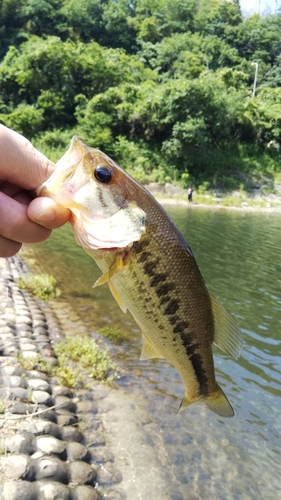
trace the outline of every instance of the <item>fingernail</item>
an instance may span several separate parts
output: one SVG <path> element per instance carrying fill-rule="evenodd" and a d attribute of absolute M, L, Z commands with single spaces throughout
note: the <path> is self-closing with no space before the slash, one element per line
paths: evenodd
<path fill-rule="evenodd" d="M 55 214 L 53 210 L 47 210 L 45 211 L 40 213 L 36 218 L 37 221 L 42 222 L 48 222 L 54 219 L 55 218 Z"/>

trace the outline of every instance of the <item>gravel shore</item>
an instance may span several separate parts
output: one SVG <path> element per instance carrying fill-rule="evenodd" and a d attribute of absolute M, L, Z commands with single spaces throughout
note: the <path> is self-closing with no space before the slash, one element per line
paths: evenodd
<path fill-rule="evenodd" d="M 96 392 L 84 389 L 73 390 L 58 384 L 57 380 L 39 371 L 26 369 L 24 361 L 36 358 L 39 354 L 50 364 L 56 364 L 57 360 L 52 347 L 52 342 L 64 338 L 59 321 L 45 303 L 30 296 L 26 291 L 20 290 L 16 284 L 16 279 L 26 270 L 23 261 L 17 256 L 10 259 L 0 259 L 0 424 L 1 428 L 0 441 L 0 499 L 9 500 L 90 500 L 104 499 L 119 500 L 126 498 L 126 494 L 122 488 L 122 474 L 115 466 L 113 453 L 107 445 L 101 419 L 98 413 L 98 398 L 102 399 L 105 389 L 96 387 Z"/>

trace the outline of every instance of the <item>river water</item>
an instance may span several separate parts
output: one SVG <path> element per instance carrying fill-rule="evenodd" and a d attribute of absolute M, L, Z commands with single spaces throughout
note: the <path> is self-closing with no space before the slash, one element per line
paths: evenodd
<path fill-rule="evenodd" d="M 235 409 L 235 418 L 224 420 L 197 403 L 177 415 L 177 411 L 184 392 L 182 383 L 175 369 L 162 360 L 139 361 L 141 342 L 140 331 L 129 314 L 123 314 L 105 286 L 93 290 L 92 285 L 101 274 L 94 262 L 74 242 L 70 226 L 54 231 L 50 239 L 34 248 L 35 256 L 44 271 L 52 274 L 58 279 L 63 300 L 71 304 L 86 326 L 91 336 L 100 327 L 111 325 L 123 332 L 122 341 L 107 341 L 111 353 L 123 371 L 118 384 L 135 400 L 146 416 L 143 423 L 147 437 L 151 428 L 151 445 L 159 448 L 159 463 L 167 479 L 166 491 L 148 500 L 242 499 L 271 500 L 281 498 L 281 301 L 280 214 L 235 212 L 167 206 L 167 210 L 191 246 L 208 287 L 236 318 L 243 332 L 245 342 L 242 354 L 237 362 L 215 348 L 216 377 Z"/>

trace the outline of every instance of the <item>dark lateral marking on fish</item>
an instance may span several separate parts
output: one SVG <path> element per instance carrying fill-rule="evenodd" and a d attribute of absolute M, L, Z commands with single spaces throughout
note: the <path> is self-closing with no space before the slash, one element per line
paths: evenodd
<path fill-rule="evenodd" d="M 150 283 L 151 288 L 152 287 L 156 287 L 160 282 L 165 282 L 168 277 L 167 275 L 163 273 L 159 273 L 157 274 L 155 273 Z"/>
<path fill-rule="evenodd" d="M 160 301 L 160 306 L 161 306 L 170 301 L 170 297 L 167 295 L 166 295 L 162 297 Z"/>
<path fill-rule="evenodd" d="M 156 267 L 157 262 L 158 264 L 159 259 L 155 260 L 157 261 L 150 261 L 145 263 L 143 269 L 144 267 L 144 273 L 152 277 L 156 275 L 155 269 Z"/>
<path fill-rule="evenodd" d="M 181 336 L 186 332 L 187 335 L 186 329 L 187 331 L 189 327 L 189 325 L 188 321 L 181 321 L 177 323 L 173 329 L 174 334 L 175 333 L 177 333 Z"/>
<path fill-rule="evenodd" d="M 175 314 L 175 315 L 169 317 L 169 322 L 172 326 L 176 324 L 180 319 L 178 315 Z"/>
<path fill-rule="evenodd" d="M 163 296 L 169 294 L 167 293 L 174 290 L 175 286 L 173 283 L 165 283 L 161 285 L 156 289 L 156 293 L 159 298 Z"/>
<path fill-rule="evenodd" d="M 183 347 L 184 347 L 187 355 L 193 367 L 200 389 L 200 395 L 205 396 L 209 396 L 208 385 L 208 379 L 206 373 L 204 369 L 203 362 L 202 358 L 200 354 L 197 350 L 199 347 L 198 343 L 192 341 L 192 332 L 187 333 L 186 330 L 188 326 L 188 322 L 182 321 L 176 325 L 173 329 L 173 333 L 178 333 L 181 339 Z"/>
<path fill-rule="evenodd" d="M 137 262 L 139 263 L 143 263 L 147 261 L 151 256 L 152 255 L 151 252 L 145 251 L 144 252 L 143 251 L 139 257 L 138 256 Z"/>
<path fill-rule="evenodd" d="M 136 254 L 137 253 L 143 252 L 144 249 L 150 244 L 149 241 L 150 240 L 144 239 L 137 242 L 134 242 L 133 247 L 133 248 Z"/>
<path fill-rule="evenodd" d="M 165 309 L 164 312 L 164 314 L 169 315 L 174 315 L 179 308 L 180 306 L 179 301 L 176 299 L 172 299 L 168 304 Z"/>

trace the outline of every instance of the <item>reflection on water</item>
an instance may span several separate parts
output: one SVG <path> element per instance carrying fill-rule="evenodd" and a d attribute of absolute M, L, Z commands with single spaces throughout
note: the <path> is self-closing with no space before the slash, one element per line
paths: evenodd
<path fill-rule="evenodd" d="M 88 327 L 90 331 L 110 323 L 124 332 L 126 343 L 111 345 L 112 352 L 124 370 L 124 376 L 120 381 L 123 387 L 137 395 L 141 406 L 145 406 L 150 420 L 151 434 L 158 432 L 169 458 L 165 465 L 169 482 L 169 499 L 272 499 L 281 498 L 280 478 L 281 474 L 281 304 L 280 215 L 222 211 L 193 210 L 188 208 L 168 207 L 169 212 L 193 249 L 203 275 L 210 289 L 217 297 L 236 317 L 244 333 L 245 345 L 241 356 L 237 362 L 215 349 L 215 360 L 217 379 L 235 408 L 236 414 L 234 419 L 221 419 L 197 403 L 178 415 L 176 413 L 183 394 L 183 385 L 176 371 L 167 363 L 161 360 L 139 361 L 140 347 L 140 333 L 131 316 L 122 313 L 105 286 L 93 290 L 92 285 L 100 274 L 91 258 L 73 243 L 70 227 L 55 232 L 47 242 L 36 246 L 36 256 L 46 271 L 56 276 L 64 298 L 70 302 Z"/>

